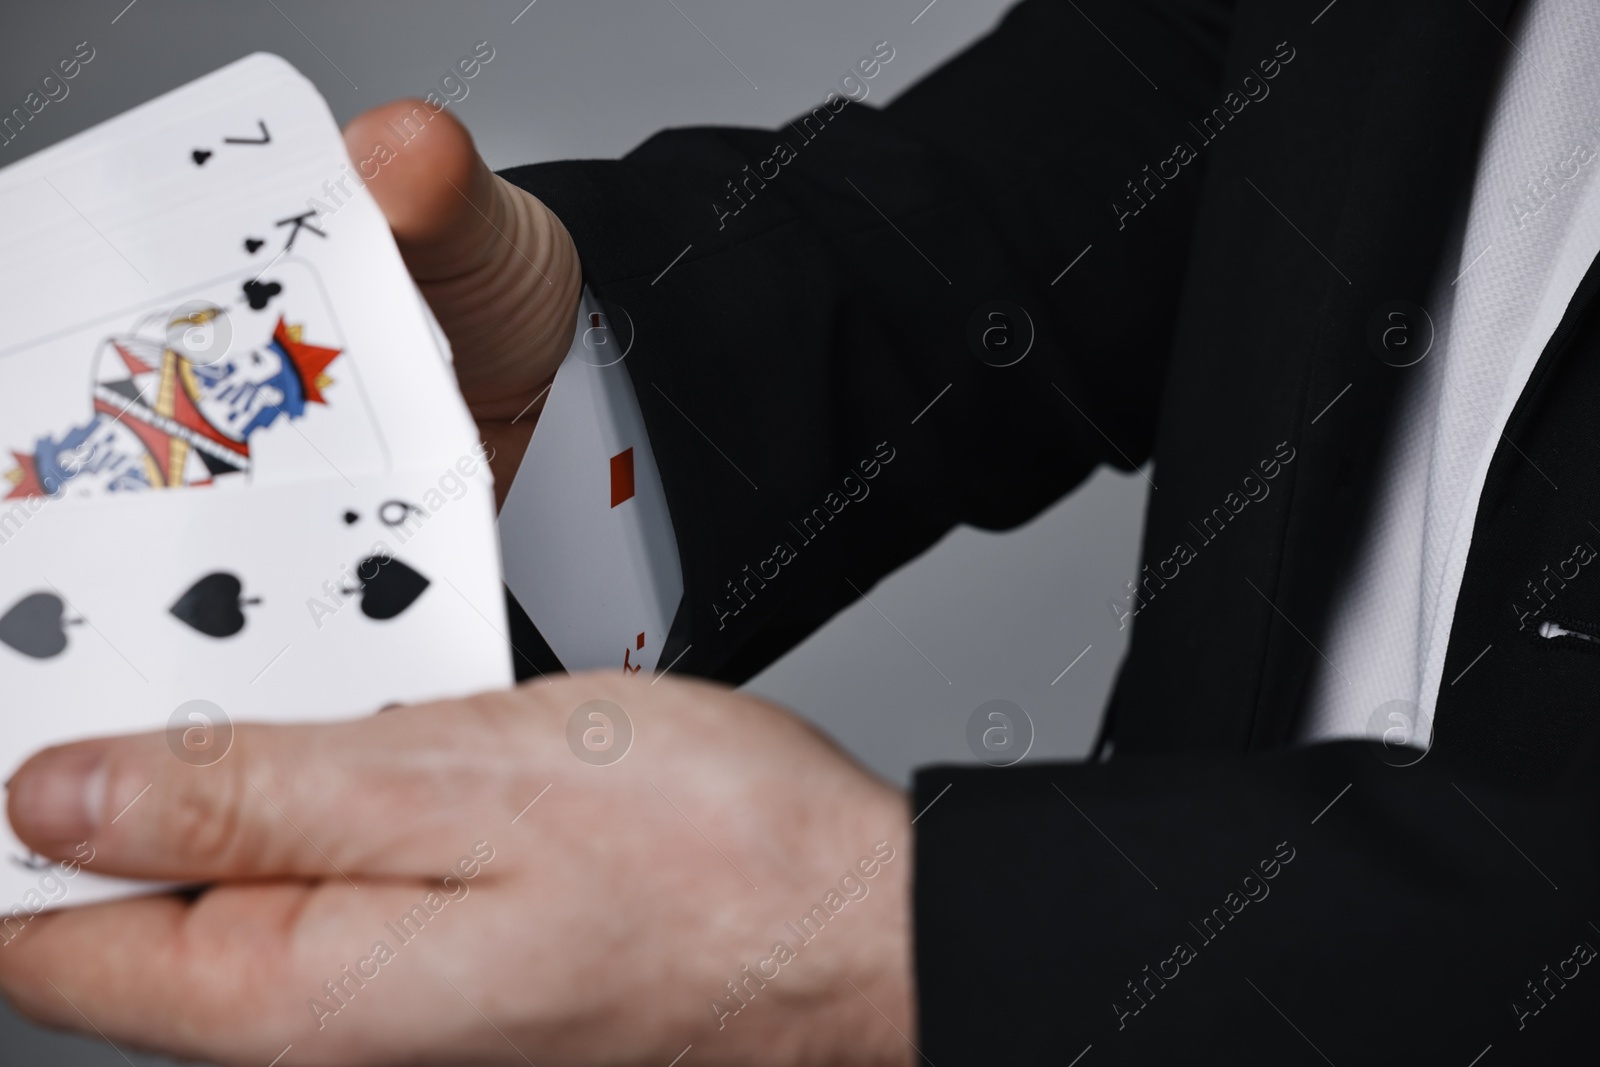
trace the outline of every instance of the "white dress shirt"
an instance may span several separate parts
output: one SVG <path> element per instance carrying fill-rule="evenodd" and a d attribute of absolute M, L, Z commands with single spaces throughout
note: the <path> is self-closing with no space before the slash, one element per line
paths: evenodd
<path fill-rule="evenodd" d="M 1533 0 L 1521 11 L 1489 114 L 1457 254 L 1447 257 L 1427 306 L 1436 332 L 1431 351 L 1407 374 L 1382 456 L 1372 515 L 1349 578 L 1334 602 L 1330 628 L 1310 694 L 1304 741 L 1379 736 L 1397 721 L 1375 713 L 1396 700 L 1416 705 L 1412 744 L 1422 745 L 1431 737 L 1433 711 L 1440 689 L 1455 682 L 1441 675 L 1482 487 L 1509 415 L 1600 244 L 1600 131 L 1600 8 L 1590 0 Z"/>

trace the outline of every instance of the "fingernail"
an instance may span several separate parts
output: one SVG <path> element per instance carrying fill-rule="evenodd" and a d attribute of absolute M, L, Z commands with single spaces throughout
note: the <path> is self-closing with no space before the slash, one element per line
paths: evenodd
<path fill-rule="evenodd" d="M 26 839 L 40 843 L 75 843 L 90 839 L 99 824 L 106 791 L 106 774 L 103 753 L 91 747 L 73 746 L 42 755 L 12 779 L 10 794 L 10 808 L 17 832 Z"/>

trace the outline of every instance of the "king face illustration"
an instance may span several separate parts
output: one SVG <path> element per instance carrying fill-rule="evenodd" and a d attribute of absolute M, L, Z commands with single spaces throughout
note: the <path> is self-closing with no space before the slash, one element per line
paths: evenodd
<path fill-rule="evenodd" d="M 193 304 L 146 320 L 133 334 L 103 340 L 96 362 L 90 420 L 58 436 L 40 438 L 30 453 L 12 452 L 17 466 L 6 475 L 11 487 L 5 499 L 63 494 L 81 496 L 210 485 L 220 478 L 250 473 L 252 437 L 281 421 L 303 418 L 309 404 L 327 404 L 324 392 L 332 383 L 325 372 L 342 350 L 304 343 L 301 328 L 280 316 L 269 338 L 253 348 L 231 349 L 208 361 L 205 357 L 227 319 L 223 310 L 211 304 Z"/>

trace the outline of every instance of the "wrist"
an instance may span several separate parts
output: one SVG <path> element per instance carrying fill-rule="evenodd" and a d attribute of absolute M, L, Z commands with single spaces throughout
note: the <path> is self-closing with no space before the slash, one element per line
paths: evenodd
<path fill-rule="evenodd" d="M 795 941 L 814 969 L 804 982 L 773 987 L 782 1010 L 773 1014 L 787 1033 L 766 1032 L 756 1042 L 767 1056 L 783 1050 L 782 1062 L 835 1067 L 909 1067 L 919 1059 L 913 1042 L 918 1041 L 913 970 L 913 838 L 908 800 L 902 792 L 883 786 L 880 796 L 866 806 L 851 836 L 864 843 L 852 869 L 857 876 L 851 887 L 867 893 L 839 914 L 840 928 L 826 930 L 812 942 Z"/>
<path fill-rule="evenodd" d="M 909 799 L 896 789 L 880 823 L 884 826 L 877 840 L 893 850 L 893 859 L 881 866 L 878 887 L 880 910 L 867 916 L 871 921 L 851 944 L 855 952 L 845 990 L 858 1025 L 852 1028 L 861 1038 L 854 1048 L 841 1049 L 834 1063 L 864 1063 L 873 1067 L 907 1067 L 919 1059 L 913 1043 L 918 1042 L 913 957 L 913 833 L 910 826 Z"/>

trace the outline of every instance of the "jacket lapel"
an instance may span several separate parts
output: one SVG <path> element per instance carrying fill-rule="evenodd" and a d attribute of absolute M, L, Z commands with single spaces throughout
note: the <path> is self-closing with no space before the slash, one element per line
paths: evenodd
<path fill-rule="evenodd" d="M 1479 136 L 1502 53 L 1512 0 L 1483 0 L 1444 7 L 1386 0 L 1341 0 L 1311 23 L 1287 19 L 1280 5 L 1260 4 L 1240 12 L 1223 91 L 1286 40 L 1296 55 L 1273 82 L 1273 92 L 1216 139 L 1166 393 L 1144 554 L 1145 574 L 1172 574 L 1174 546 L 1187 545 L 1193 558 L 1141 610 L 1113 706 L 1119 750 L 1270 747 L 1291 739 L 1333 592 L 1364 528 L 1367 506 L 1381 476 L 1376 462 L 1402 371 L 1381 362 L 1367 342 L 1368 323 L 1396 300 L 1424 305 L 1451 236 L 1451 222 L 1473 177 Z M 1246 475 L 1271 490 L 1257 503 L 1240 489 Z"/>

